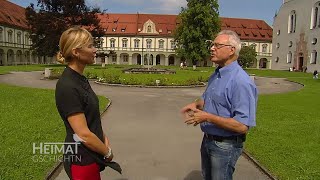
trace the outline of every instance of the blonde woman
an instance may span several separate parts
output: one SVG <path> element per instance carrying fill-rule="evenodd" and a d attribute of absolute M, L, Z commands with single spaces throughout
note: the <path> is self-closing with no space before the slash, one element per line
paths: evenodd
<path fill-rule="evenodd" d="M 97 49 L 94 47 L 92 35 L 85 29 L 80 27 L 74 27 L 67 30 L 61 35 L 59 44 L 60 50 L 57 56 L 58 61 L 67 63 L 67 65 L 59 80 L 56 85 L 56 90 L 55 95 L 57 108 L 66 128 L 66 132 L 64 162 L 65 169 L 70 179 L 85 180 L 85 179 L 96 180 L 100 180 L 100 170 L 104 170 L 104 166 L 101 162 L 108 162 L 112 160 L 113 154 L 107 137 L 104 133 L 101 124 L 98 99 L 95 93 L 92 89 L 87 79 L 83 74 L 86 65 L 93 64 L 96 54 Z M 76 142 L 81 141 L 81 146 L 69 145 Z M 71 146 L 72 150 L 69 149 Z"/>

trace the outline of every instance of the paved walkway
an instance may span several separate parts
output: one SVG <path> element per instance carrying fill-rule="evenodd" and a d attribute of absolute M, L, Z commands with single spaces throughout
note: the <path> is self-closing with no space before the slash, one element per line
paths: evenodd
<path fill-rule="evenodd" d="M 200 155 L 199 150 L 202 134 L 200 128 L 185 125 L 179 113 L 180 108 L 201 95 L 205 88 L 168 88 L 164 89 L 152 88 L 141 88 L 113 87 L 96 84 L 92 82 L 91 84 L 95 92 L 99 95 L 108 97 L 112 100 L 112 104 L 108 111 L 102 118 L 102 122 L 103 128 L 110 139 L 115 156 L 114 160 L 120 163 L 123 169 L 123 175 L 116 174 L 113 170 L 107 169 L 101 173 L 102 179 L 119 180 L 197 180 L 201 180 L 200 161 Z M 42 72 L 15 72 L 7 75 L 0 75 L 0 83 L 5 83 L 19 86 L 54 89 L 56 80 L 39 80 L 43 77 Z M 276 93 L 299 90 L 302 86 L 282 79 L 257 78 L 256 81 L 260 93 Z M 265 180 L 269 178 L 257 169 L 253 163 L 241 156 L 237 164 L 234 180 Z M 62 180 L 68 179 L 63 169 L 56 179 Z"/>

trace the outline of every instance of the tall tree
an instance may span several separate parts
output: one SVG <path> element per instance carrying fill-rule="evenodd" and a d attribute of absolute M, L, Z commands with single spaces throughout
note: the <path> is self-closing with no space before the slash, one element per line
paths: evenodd
<path fill-rule="evenodd" d="M 187 8 L 182 8 L 178 17 L 181 21 L 175 32 L 175 39 L 177 42 L 176 52 L 179 57 L 183 57 L 191 61 L 194 66 L 198 61 L 202 61 L 208 58 L 210 53 L 209 48 L 210 44 L 208 40 L 212 40 L 215 34 L 219 32 L 220 28 L 220 24 L 218 8 L 219 6 L 217 0 L 187 0 Z"/>
<path fill-rule="evenodd" d="M 240 65 L 244 68 L 246 68 L 251 67 L 256 59 L 257 54 L 254 48 L 254 46 L 243 46 L 241 49 L 241 51 L 239 53 L 238 61 Z"/>
<path fill-rule="evenodd" d="M 32 48 L 36 51 L 38 55 L 43 56 L 53 56 L 57 53 L 58 49 L 59 38 L 63 31 L 64 31 L 70 27 L 77 25 L 86 27 L 96 38 L 104 34 L 99 24 L 100 20 L 98 18 L 96 14 L 100 12 L 99 8 L 92 8 L 85 5 L 85 0 L 37 0 L 37 9 L 35 9 L 34 4 L 31 3 L 26 9 L 26 18 L 28 23 L 30 27 L 30 37 L 33 43 Z"/>

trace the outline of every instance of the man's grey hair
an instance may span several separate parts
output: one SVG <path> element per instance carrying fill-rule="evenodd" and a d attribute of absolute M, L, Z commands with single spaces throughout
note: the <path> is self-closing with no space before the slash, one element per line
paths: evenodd
<path fill-rule="evenodd" d="M 241 42 L 239 36 L 234 31 L 230 30 L 224 30 L 220 31 L 217 35 L 217 36 L 222 35 L 228 35 L 229 37 L 228 41 L 229 41 L 228 43 L 233 46 L 235 47 L 235 55 L 237 55 L 238 56 L 241 49 Z"/>

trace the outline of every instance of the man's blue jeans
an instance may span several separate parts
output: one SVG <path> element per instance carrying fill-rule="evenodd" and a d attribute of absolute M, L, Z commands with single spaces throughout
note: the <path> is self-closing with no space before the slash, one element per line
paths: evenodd
<path fill-rule="evenodd" d="M 243 144 L 242 142 L 232 141 L 231 140 L 226 142 L 220 142 L 213 140 L 207 139 L 209 138 L 204 137 L 202 142 L 201 149 L 202 174 L 204 180 L 231 180 L 235 169 L 235 165 L 242 152 Z"/>

